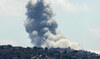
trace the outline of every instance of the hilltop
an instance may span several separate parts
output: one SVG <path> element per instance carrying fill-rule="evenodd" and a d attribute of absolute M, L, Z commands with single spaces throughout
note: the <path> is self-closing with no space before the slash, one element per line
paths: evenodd
<path fill-rule="evenodd" d="M 92 53 L 88 51 L 78 50 L 71 49 L 70 47 L 68 48 L 63 48 L 65 49 L 61 48 L 52 48 L 48 49 L 46 46 L 46 48 L 36 47 L 32 47 L 34 48 L 28 47 L 26 48 L 18 46 L 7 45 L 3 45 L 1 46 L 0 47 L 0 59 L 100 59 L 100 55 L 96 54 L 97 53 Z"/>

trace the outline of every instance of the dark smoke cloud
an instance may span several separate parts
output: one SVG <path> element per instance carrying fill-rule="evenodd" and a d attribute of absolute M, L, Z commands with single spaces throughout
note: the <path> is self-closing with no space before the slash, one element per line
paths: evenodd
<path fill-rule="evenodd" d="M 26 30 L 29 34 L 29 36 L 33 45 L 39 47 L 49 47 L 49 48 L 53 47 L 57 47 L 66 48 L 70 46 L 71 47 L 77 49 L 77 48 L 79 49 L 82 47 L 77 43 L 73 42 L 69 42 L 71 41 L 69 40 L 63 35 L 59 32 L 57 30 L 58 25 L 54 17 L 54 14 L 49 4 L 45 4 L 47 3 L 43 0 L 30 0 L 27 5 L 26 7 L 27 9 L 26 16 L 27 14 L 27 20 L 25 20 L 25 26 Z"/>

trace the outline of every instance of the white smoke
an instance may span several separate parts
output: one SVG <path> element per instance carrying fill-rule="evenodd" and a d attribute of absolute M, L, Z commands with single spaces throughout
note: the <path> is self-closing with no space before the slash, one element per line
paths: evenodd
<path fill-rule="evenodd" d="M 48 4 L 43 0 L 30 0 L 27 5 L 26 7 L 27 9 L 26 16 L 27 14 L 27 20 L 25 20 L 25 26 L 26 30 L 29 34 L 29 36 L 33 45 L 39 47 L 46 47 L 51 48 L 51 47 L 55 48 L 59 47 L 61 48 L 65 48 L 70 47 L 74 49 L 80 49 L 83 47 L 79 46 L 81 45 L 75 42 L 72 42 L 61 33 L 62 32 L 57 31 L 58 25 L 54 17 L 54 13 L 53 13 L 52 9 L 49 4 Z"/>

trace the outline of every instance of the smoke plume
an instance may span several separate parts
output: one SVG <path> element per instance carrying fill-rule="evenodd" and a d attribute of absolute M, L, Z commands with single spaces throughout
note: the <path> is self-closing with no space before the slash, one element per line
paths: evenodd
<path fill-rule="evenodd" d="M 65 48 L 70 47 L 74 49 L 81 49 L 81 47 L 78 43 L 74 42 L 72 42 L 67 38 L 60 32 L 57 30 L 58 25 L 54 17 L 55 16 L 53 12 L 51 6 L 50 8 L 50 4 L 48 4 L 43 0 L 30 0 L 27 5 L 26 7 L 27 9 L 26 16 L 27 14 L 27 19 L 26 19 L 24 24 L 25 24 L 26 31 L 29 33 L 29 36 L 31 40 L 31 43 L 35 46 L 40 47 L 57 48 L 55 47 Z"/>

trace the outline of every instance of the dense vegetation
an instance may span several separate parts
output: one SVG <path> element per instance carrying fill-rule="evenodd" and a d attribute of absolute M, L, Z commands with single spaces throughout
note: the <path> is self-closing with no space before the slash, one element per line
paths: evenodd
<path fill-rule="evenodd" d="M 3 45 L 1 46 L 0 47 L 0 59 L 100 59 L 100 55 L 86 51 L 80 50 L 74 50 L 70 48 L 62 49 L 64 48 L 52 48 L 48 49 L 48 48 L 35 47 L 31 48 L 29 47 L 25 48 L 21 47 L 13 47 L 10 45 Z"/>

